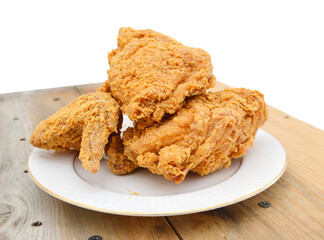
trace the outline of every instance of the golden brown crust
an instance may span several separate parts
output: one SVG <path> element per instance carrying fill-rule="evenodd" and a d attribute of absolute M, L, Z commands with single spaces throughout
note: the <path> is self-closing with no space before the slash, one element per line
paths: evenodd
<path fill-rule="evenodd" d="M 120 133 L 116 134 L 112 134 L 110 135 L 108 143 L 106 147 L 106 154 L 108 157 L 107 164 L 113 173 L 119 175 L 123 175 L 131 172 L 139 166 L 135 164 L 135 163 L 129 160 L 124 154 L 124 147 L 121 140 Z"/>
<path fill-rule="evenodd" d="M 108 79 L 95 93 L 83 95 L 38 125 L 29 140 L 34 146 L 47 149 L 61 150 L 80 149 L 79 157 L 83 163 L 83 167 L 94 173 L 98 171 L 104 150 L 108 157 L 107 163 L 114 174 L 128 174 L 138 167 L 148 168 L 152 173 L 159 174 L 176 183 L 182 182 L 189 171 L 204 175 L 231 164 L 231 159 L 243 156 L 253 144 L 255 135 L 258 129 L 267 119 L 267 109 L 261 92 L 244 89 L 228 89 L 215 93 L 206 93 L 207 89 L 214 86 L 215 78 L 209 54 L 201 49 L 188 47 L 165 35 L 151 30 L 135 30 L 131 28 L 121 28 L 118 37 L 118 48 L 110 52 L 108 57 L 109 61 Z M 134 122 L 134 128 L 127 129 L 121 142 L 119 130 L 117 134 L 110 134 L 121 127 L 122 119 L 120 109 Z"/>
<path fill-rule="evenodd" d="M 241 121 L 237 125 L 237 130 L 232 132 L 232 136 L 228 137 L 220 150 L 216 151 L 204 160 L 194 168 L 191 171 L 198 173 L 201 175 L 205 175 L 215 171 L 223 167 L 223 166 L 228 167 L 231 163 L 231 159 L 240 157 L 245 155 L 248 149 L 253 146 L 255 136 L 257 131 L 259 127 L 261 127 L 268 117 L 267 113 L 267 107 L 263 100 L 263 96 L 259 91 L 250 92 L 247 90 L 236 90 L 235 92 L 241 99 L 245 99 L 247 101 L 237 102 L 241 105 L 235 106 L 233 104 L 229 105 L 232 109 L 242 108 L 245 110 L 240 114 Z M 224 150 L 226 147 L 226 143 L 230 143 L 235 144 L 231 146 L 226 154 Z M 233 142 L 232 139 L 237 139 Z M 228 94 L 224 94 L 225 97 Z"/>
<path fill-rule="evenodd" d="M 223 91 L 215 93 L 206 93 L 192 98 L 174 115 L 164 120 L 160 123 L 155 123 L 151 126 L 143 129 L 136 128 L 128 128 L 124 134 L 123 141 L 125 148 L 125 155 L 137 165 L 148 168 L 151 172 L 162 175 L 166 178 L 177 183 L 183 181 L 187 173 L 191 170 L 202 175 L 212 172 L 224 166 L 229 166 L 231 159 L 245 154 L 247 149 L 252 145 L 257 129 L 267 120 L 267 112 L 262 93 L 246 89 L 227 89 Z"/>
<path fill-rule="evenodd" d="M 150 30 L 135 30 L 131 28 L 121 28 L 119 32 L 118 41 L 118 48 L 109 53 L 109 60 L 110 68 L 108 72 L 109 79 L 97 90 L 102 91 L 109 89 L 120 104 L 123 112 L 133 121 L 144 118 L 160 121 L 165 114 L 173 114 L 183 106 L 186 97 L 200 94 L 204 92 L 213 85 L 215 78 L 212 73 L 212 66 L 209 54 L 201 49 L 187 47 L 173 39 L 160 33 Z"/>
<path fill-rule="evenodd" d="M 113 132 L 117 132 L 117 127 L 120 110 L 117 102 L 113 99 L 109 93 L 102 92 L 98 92 L 82 95 L 77 99 L 61 109 L 47 119 L 41 122 L 35 129 L 30 138 L 30 143 L 36 147 L 40 148 L 57 150 L 68 150 L 73 149 L 80 150 L 79 158 L 83 163 L 83 167 L 87 169 L 92 173 L 98 172 L 100 161 L 104 152 L 104 147 L 108 140 L 108 136 Z"/>

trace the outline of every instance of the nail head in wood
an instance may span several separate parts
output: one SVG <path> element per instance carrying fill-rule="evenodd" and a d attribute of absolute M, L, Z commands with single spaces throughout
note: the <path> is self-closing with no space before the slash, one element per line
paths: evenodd
<path fill-rule="evenodd" d="M 270 203 L 266 201 L 262 201 L 258 203 L 259 206 L 263 208 L 268 208 L 272 206 L 271 203 Z"/>
<path fill-rule="evenodd" d="M 53 101 L 59 101 L 61 99 L 57 97 L 58 98 L 54 98 Z"/>
<path fill-rule="evenodd" d="M 42 225 L 42 222 L 40 221 L 36 221 L 30 225 L 34 226 L 32 227 L 38 227 Z"/>
<path fill-rule="evenodd" d="M 87 240 L 103 240 L 103 238 L 102 237 L 98 235 L 96 235 L 89 237 L 89 239 Z"/>

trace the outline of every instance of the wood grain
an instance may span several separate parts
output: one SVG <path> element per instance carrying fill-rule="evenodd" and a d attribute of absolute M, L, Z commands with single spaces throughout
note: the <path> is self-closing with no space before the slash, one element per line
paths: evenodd
<path fill-rule="evenodd" d="M 261 194 L 234 205 L 207 212 L 163 218 L 130 217 L 99 213 L 83 209 L 63 202 L 52 197 L 45 193 L 36 186 L 25 172 L 27 160 L 32 149 L 28 140 L 30 134 L 39 121 L 45 118 L 81 94 L 95 91 L 101 83 L 71 87 L 0 95 L 0 122 L 1 126 L 0 151 L 0 240 L 5 239 L 87 239 L 93 235 L 100 235 L 106 239 L 179 239 L 236 239 L 324 239 L 324 132 L 292 117 L 274 108 L 269 107 L 269 119 L 263 128 L 277 138 L 283 145 L 287 153 L 288 167 L 285 173 L 279 181 Z M 257 203 L 261 201 L 268 201 L 273 205 L 269 208 L 261 208 Z M 220 90 L 224 88 L 224 84 L 218 83 L 214 90 Z M 34 221 L 41 221 L 42 225 L 37 227 L 31 226 Z"/>
<path fill-rule="evenodd" d="M 29 144 L 29 136 L 38 123 L 79 96 L 81 91 L 74 87 L 62 88 L 0 95 L 0 124 L 1 128 L 0 151 L 0 240 L 23 239 L 86 239 L 94 235 L 99 235 L 106 239 L 179 239 L 176 235 L 164 217 L 152 218 L 119 216 L 94 212 L 65 203 L 50 196 L 36 186 L 25 171 L 27 167 L 27 160 L 33 147 Z M 40 221 L 41 225 L 37 227 L 31 225 L 36 221 Z"/>

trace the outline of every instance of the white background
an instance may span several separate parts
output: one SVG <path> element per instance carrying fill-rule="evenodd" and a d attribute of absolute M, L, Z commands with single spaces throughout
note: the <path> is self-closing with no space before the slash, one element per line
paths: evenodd
<path fill-rule="evenodd" d="M 214 73 L 218 81 L 234 87 L 243 87 L 260 90 L 265 96 L 267 103 L 291 115 L 324 130 L 323 104 L 324 60 L 324 1 L 318 1 L 202 1 L 138 1 L 51 1 L 0 1 L 0 93 L 30 90 L 102 82 L 107 78 L 106 71 L 108 67 L 107 54 L 111 49 L 116 48 L 116 40 L 119 28 L 129 26 L 138 29 L 150 28 L 170 36 L 188 46 L 199 47 L 210 53 L 214 67 Z"/>

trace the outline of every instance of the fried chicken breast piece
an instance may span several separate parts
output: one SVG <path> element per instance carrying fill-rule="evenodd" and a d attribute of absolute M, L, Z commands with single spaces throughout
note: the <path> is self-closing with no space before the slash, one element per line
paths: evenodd
<path fill-rule="evenodd" d="M 147 168 L 153 173 L 161 175 L 175 183 L 179 183 L 183 181 L 187 173 L 191 170 L 202 175 L 210 173 L 220 168 L 229 166 L 232 158 L 244 155 L 249 147 L 252 146 L 257 129 L 267 120 L 267 110 L 263 95 L 259 92 L 241 88 L 241 89 L 230 88 L 220 92 L 212 92 L 193 97 L 175 114 L 159 123 L 155 123 L 151 126 L 141 129 L 137 127 L 127 129 L 123 137 L 123 143 L 125 147 L 124 153 L 133 162 L 141 167 Z"/>
<path fill-rule="evenodd" d="M 150 30 L 135 30 L 131 28 L 121 28 L 119 32 L 118 41 L 118 48 L 110 52 L 108 57 L 110 66 L 108 73 L 108 80 L 96 91 L 111 91 L 112 94 L 120 104 L 123 112 L 133 121 L 144 118 L 150 121 L 160 121 L 165 114 L 173 114 L 183 106 L 186 97 L 196 95 L 203 93 L 210 87 L 214 86 L 215 78 L 212 72 L 212 67 L 210 55 L 202 49 L 188 47 L 173 39 L 160 33 Z"/>
<path fill-rule="evenodd" d="M 206 158 L 195 167 L 191 171 L 195 172 L 201 175 L 206 175 L 219 169 L 223 167 L 223 166 L 228 167 L 231 163 L 231 159 L 238 158 L 244 156 L 247 152 L 250 147 L 253 147 L 254 140 L 258 129 L 261 127 L 268 118 L 268 114 L 267 107 L 264 101 L 263 95 L 256 91 L 252 92 L 248 90 L 244 90 L 236 90 L 235 92 L 241 99 L 245 99 L 248 101 L 245 104 L 244 111 L 241 111 L 241 120 L 237 126 L 239 131 L 234 131 L 230 133 L 227 138 L 223 143 L 221 148 L 214 151 L 211 155 Z M 232 143 L 232 139 L 237 139 L 234 141 Z M 242 106 L 234 106 L 237 108 Z M 234 107 L 231 104 L 230 107 Z"/>
<path fill-rule="evenodd" d="M 109 138 L 108 144 L 106 146 L 105 151 L 108 158 L 107 160 L 107 164 L 112 172 L 113 173 L 117 175 L 122 175 L 127 174 L 135 170 L 138 166 L 133 162 L 128 159 L 124 154 L 124 147 L 121 139 L 120 132 L 117 134 L 111 134 Z"/>
<path fill-rule="evenodd" d="M 30 138 L 30 143 L 36 147 L 47 149 L 52 149 L 56 151 L 73 149 L 80 150 L 79 158 L 83 163 L 83 167 L 92 173 L 96 173 L 99 169 L 100 164 L 109 135 L 113 132 L 117 132 L 117 127 L 120 111 L 118 103 L 112 97 L 109 93 L 103 92 L 99 92 L 82 95 L 72 102 L 59 110 L 47 119 L 42 121 L 35 129 Z"/>

